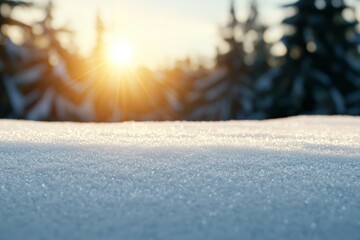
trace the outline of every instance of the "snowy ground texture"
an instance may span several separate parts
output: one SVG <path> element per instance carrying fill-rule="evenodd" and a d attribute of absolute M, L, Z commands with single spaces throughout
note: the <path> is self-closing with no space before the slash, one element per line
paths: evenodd
<path fill-rule="evenodd" d="M 105 124 L 42 123 L 11 121 L 0 121 L 0 240 L 33 239 L 238 239 L 360 239 L 360 118 L 342 117 L 300 117 L 290 119 L 261 122 L 197 123 L 139 123 Z"/>

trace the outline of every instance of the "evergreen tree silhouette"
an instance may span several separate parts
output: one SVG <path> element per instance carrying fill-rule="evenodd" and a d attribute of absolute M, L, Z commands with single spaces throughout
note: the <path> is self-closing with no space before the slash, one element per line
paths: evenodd
<path fill-rule="evenodd" d="M 245 68 L 243 43 L 242 39 L 239 39 L 241 31 L 240 23 L 236 15 L 234 1 L 231 1 L 230 14 L 229 22 L 225 27 L 221 29 L 221 34 L 229 49 L 225 54 L 221 54 L 218 50 L 217 65 L 213 73 L 203 79 L 199 79 L 194 82 L 192 91 L 190 93 L 190 98 L 193 102 L 190 104 L 195 107 L 188 117 L 191 120 L 224 120 L 237 119 L 239 118 L 238 114 L 241 107 L 241 99 L 240 95 L 242 90 L 242 83 L 248 81 L 244 76 Z"/>
<path fill-rule="evenodd" d="M 24 100 L 19 92 L 19 90 L 15 84 L 25 78 L 30 77 L 26 75 L 26 69 L 22 69 L 25 63 L 29 58 L 30 55 L 28 49 L 25 48 L 16 44 L 11 40 L 4 27 L 7 26 L 11 27 L 16 26 L 20 28 L 24 36 L 30 36 L 32 31 L 31 26 L 30 26 L 13 18 L 11 13 L 13 9 L 23 7 L 27 8 L 32 6 L 32 4 L 28 2 L 5 0 L 0 0 L 0 66 L 1 64 L 0 73 L 0 118 L 16 118 L 20 116 L 24 107 Z"/>
<path fill-rule="evenodd" d="M 286 8 L 291 8 L 296 10 L 294 15 L 285 19 L 283 23 L 291 27 L 294 32 L 282 37 L 287 50 L 284 63 L 280 68 L 270 71 L 262 80 L 259 85 L 263 91 L 267 93 L 267 103 L 263 106 L 268 113 L 268 117 L 273 118 L 302 114 L 343 114 L 350 113 L 354 114 L 357 112 L 355 103 L 359 101 L 359 69 L 356 64 L 357 60 L 353 54 L 356 50 L 358 44 L 355 40 L 357 35 L 355 18 L 348 20 L 344 17 L 345 11 L 351 11 L 350 7 L 342 0 L 333 1 L 329 0 L 316 1 L 300 0 L 292 4 L 285 5 Z"/>
<path fill-rule="evenodd" d="M 266 115 L 262 112 L 261 108 L 263 96 L 262 96 L 261 92 L 257 92 L 256 86 L 258 82 L 262 75 L 269 71 L 271 67 L 269 63 L 272 57 L 270 50 L 270 45 L 265 40 L 265 34 L 268 29 L 268 27 L 263 24 L 259 22 L 259 16 L 258 5 L 256 0 L 251 0 L 250 5 L 250 12 L 248 17 L 243 26 L 244 36 L 244 44 L 245 50 L 247 49 L 245 57 L 245 63 L 250 76 L 252 80 L 251 85 L 251 90 L 253 91 L 252 98 L 250 98 L 252 106 L 245 118 L 256 119 L 262 119 Z"/>
<path fill-rule="evenodd" d="M 167 120 L 187 120 L 193 111 L 199 106 L 197 101 L 199 92 L 193 89 L 197 87 L 193 85 L 195 84 L 201 79 L 205 79 L 209 75 L 209 70 L 201 66 L 196 67 L 193 63 L 189 57 L 181 60 L 178 60 L 173 68 L 167 69 L 162 71 L 164 76 L 159 82 L 161 83 L 161 86 L 165 95 L 166 102 L 169 103 L 165 107 L 167 114 Z M 198 119 L 191 119 L 194 120 L 200 120 Z"/>
<path fill-rule="evenodd" d="M 220 30 L 223 38 L 229 50 L 225 53 L 218 51 L 215 70 L 208 76 L 204 78 L 196 80 L 190 93 L 191 99 L 190 104 L 195 107 L 188 117 L 191 120 L 220 120 L 243 119 L 249 119 L 255 117 L 256 104 L 255 99 L 256 95 L 255 88 L 255 82 L 259 75 L 268 69 L 266 44 L 263 39 L 266 28 L 259 23 L 257 18 L 258 16 L 256 0 L 251 2 L 249 17 L 245 23 L 241 23 L 236 16 L 235 6 L 235 2 L 231 0 L 230 17 L 228 24 Z"/>
<path fill-rule="evenodd" d="M 20 118 L 35 120 L 59 120 L 76 121 L 91 120 L 93 108 L 90 100 L 86 98 L 85 86 L 72 77 L 69 72 L 69 66 L 76 63 L 67 50 L 63 47 L 59 41 L 59 33 L 70 33 L 69 29 L 63 28 L 55 29 L 53 25 L 53 4 L 50 0 L 44 9 L 45 15 L 44 19 L 34 25 L 39 31 L 35 34 L 32 42 L 27 43 L 31 51 L 31 57 L 27 63 L 27 71 L 22 70 L 22 79 L 17 81 L 16 87 L 19 89 L 18 94 L 23 100 L 22 111 L 17 112 L 17 117 Z"/>

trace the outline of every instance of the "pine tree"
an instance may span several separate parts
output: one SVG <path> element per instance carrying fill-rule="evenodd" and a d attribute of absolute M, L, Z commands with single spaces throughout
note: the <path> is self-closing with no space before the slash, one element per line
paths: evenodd
<path fill-rule="evenodd" d="M 359 101 L 358 89 L 360 85 L 359 72 L 355 59 L 352 55 L 356 50 L 357 44 L 354 40 L 357 34 L 356 29 L 357 21 L 353 20 L 347 21 L 344 17 L 345 11 L 352 11 L 342 0 L 326 0 L 320 1 L 300 0 L 295 3 L 284 6 L 296 10 L 294 15 L 284 20 L 283 23 L 291 27 L 293 31 L 282 38 L 287 50 L 284 63 L 280 68 L 273 70 L 266 75 L 259 84 L 264 92 L 267 92 L 267 103 L 263 106 L 269 118 L 283 117 L 301 114 L 337 114 L 356 113 L 356 107 L 349 108 L 353 103 Z"/>
<path fill-rule="evenodd" d="M 262 94 L 256 90 L 257 83 L 263 74 L 269 71 L 271 67 L 269 63 L 272 57 L 270 51 L 270 45 L 265 40 L 265 34 L 268 29 L 268 27 L 263 24 L 259 22 L 259 16 L 258 5 L 256 0 L 251 0 L 250 5 L 250 12 L 248 17 L 243 27 L 244 35 L 244 42 L 246 55 L 245 56 L 245 63 L 249 72 L 249 76 L 251 77 L 252 81 L 251 88 L 253 92 L 252 99 L 252 112 L 249 111 L 247 118 L 254 119 L 261 119 L 264 117 L 264 113 L 261 111 L 262 99 Z"/>
<path fill-rule="evenodd" d="M 103 57 L 105 44 L 105 40 L 104 40 L 107 29 L 104 22 L 103 21 L 99 12 L 98 11 L 96 18 L 95 28 L 96 30 L 96 40 L 94 49 L 92 54 L 96 61 L 101 61 L 102 63 Z"/>
<path fill-rule="evenodd" d="M 251 10 L 248 19 L 245 23 L 241 23 L 236 16 L 234 1 L 231 1 L 230 15 L 230 19 L 227 25 L 222 30 L 222 36 L 229 50 L 225 53 L 221 53 L 218 49 L 216 68 L 210 75 L 202 79 L 195 81 L 193 89 L 190 94 L 192 102 L 190 104 L 195 106 L 188 118 L 192 120 L 217 120 L 248 119 L 254 117 L 255 105 L 255 82 L 259 74 L 268 68 L 265 50 L 266 45 L 262 38 L 266 28 L 258 24 L 258 17 L 256 1 L 251 1 Z"/>
<path fill-rule="evenodd" d="M 89 94 L 93 96 L 96 114 L 95 119 L 100 122 L 121 121 L 123 117 L 120 108 L 114 100 L 114 91 L 119 91 L 116 85 L 116 90 L 114 90 L 114 86 L 110 86 L 109 83 L 115 83 L 116 80 L 112 81 L 108 79 L 115 77 L 108 73 L 108 69 L 106 69 L 106 60 L 104 56 L 105 52 L 106 43 L 105 42 L 105 36 L 107 29 L 103 20 L 99 12 L 98 12 L 96 16 L 95 23 L 96 39 L 94 48 L 89 60 L 89 64 L 88 68 L 92 70 L 87 73 L 87 75 L 90 81 L 90 85 Z"/>
<path fill-rule="evenodd" d="M 208 76 L 202 79 L 196 80 L 193 85 L 193 89 L 190 95 L 191 105 L 195 107 L 188 117 L 191 120 L 223 120 L 236 119 L 239 117 L 238 112 L 241 107 L 240 99 L 241 81 L 245 81 L 243 74 L 245 65 L 243 56 L 244 56 L 243 42 L 239 38 L 238 34 L 241 33 L 240 28 L 240 23 L 236 15 L 234 1 L 231 1 L 230 18 L 228 24 L 222 29 L 222 36 L 229 49 L 228 53 L 222 54 L 218 50 L 217 63 L 216 69 Z"/>
<path fill-rule="evenodd" d="M 195 83 L 200 79 L 202 79 L 208 76 L 209 72 L 207 69 L 201 66 L 195 66 L 189 57 L 182 60 L 178 60 L 175 64 L 175 66 L 162 71 L 162 78 L 160 81 L 163 94 L 164 93 L 167 104 L 162 104 L 162 108 L 164 109 L 167 114 L 166 120 L 186 120 L 191 113 L 198 107 L 196 100 L 200 96 L 196 95 L 200 92 L 193 91 Z"/>
<path fill-rule="evenodd" d="M 43 46 L 38 46 L 36 40 L 33 46 L 33 52 L 40 52 L 37 57 L 33 57 L 32 61 L 30 65 L 32 69 L 38 69 L 42 74 L 32 81 L 24 81 L 20 83 L 22 89 L 22 93 L 27 99 L 25 110 L 22 117 L 27 119 L 38 120 L 70 120 L 75 121 L 92 120 L 93 116 L 93 108 L 91 100 L 86 95 L 86 86 L 81 82 L 74 80 L 70 73 L 69 68 L 77 64 L 75 55 L 70 54 L 61 44 L 59 40 L 59 34 L 69 34 L 72 32 L 65 28 L 55 29 L 53 25 L 53 4 L 50 0 L 45 8 L 45 18 L 34 26 L 42 31 L 35 37 L 42 43 L 47 43 Z"/>
<path fill-rule="evenodd" d="M 31 34 L 31 27 L 24 23 L 13 18 L 11 14 L 13 9 L 23 7 L 30 7 L 31 3 L 22 1 L 0 0 L 0 74 L 0 118 L 7 117 L 17 117 L 22 112 L 24 99 L 20 95 L 15 83 L 26 77 L 24 66 L 25 62 L 29 59 L 29 51 L 24 47 L 15 44 L 10 38 L 6 30 L 5 26 L 9 27 L 16 26 L 22 31 L 24 36 Z"/>

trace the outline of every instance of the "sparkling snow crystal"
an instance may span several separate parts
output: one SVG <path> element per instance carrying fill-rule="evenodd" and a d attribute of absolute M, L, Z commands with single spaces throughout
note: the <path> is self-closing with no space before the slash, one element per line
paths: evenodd
<path fill-rule="evenodd" d="M 104 124 L 44 123 L 13 121 L 0 121 L 0 239 L 172 239 L 354 239 L 359 239 L 360 233 L 360 119 L 348 117 L 301 117 L 289 119 L 258 122 L 189 123 L 138 123 Z"/>

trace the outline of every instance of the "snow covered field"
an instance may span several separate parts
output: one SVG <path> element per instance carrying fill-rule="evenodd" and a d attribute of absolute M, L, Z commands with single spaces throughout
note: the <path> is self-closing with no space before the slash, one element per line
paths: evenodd
<path fill-rule="evenodd" d="M 360 239 L 360 118 L 342 117 L 299 117 L 290 119 L 259 122 L 198 123 L 138 123 L 104 124 L 42 123 L 14 121 L 0 121 L 0 240 L 27 239 L 275 239 Z"/>

